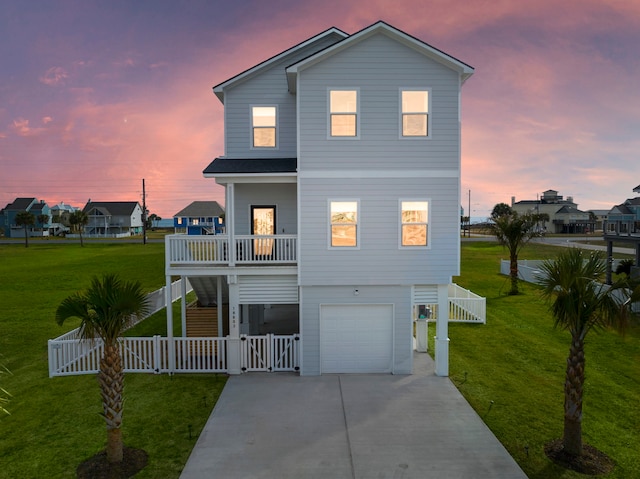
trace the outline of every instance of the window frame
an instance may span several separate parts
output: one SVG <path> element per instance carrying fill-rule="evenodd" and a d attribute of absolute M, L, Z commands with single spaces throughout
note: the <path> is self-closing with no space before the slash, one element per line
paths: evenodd
<path fill-rule="evenodd" d="M 279 122 L 279 109 L 277 104 L 250 104 L 250 150 L 275 150 L 279 149 L 279 130 L 278 126 Z M 254 126 L 254 108 L 275 108 L 275 126 Z M 274 146 L 255 146 L 255 129 L 262 129 L 274 128 Z"/>
<path fill-rule="evenodd" d="M 398 248 L 404 250 L 431 249 L 431 198 L 420 197 L 422 198 L 400 198 L 398 201 Z M 427 219 L 425 223 L 421 222 L 411 222 L 405 223 L 403 220 L 403 203 L 407 203 L 410 202 L 427 202 Z M 408 225 L 420 225 L 422 224 L 426 225 L 427 232 L 426 237 L 426 245 L 403 245 L 403 226 Z"/>
<path fill-rule="evenodd" d="M 327 245 L 329 250 L 359 250 L 360 248 L 361 215 L 360 200 L 359 198 L 329 198 L 327 201 Z M 332 244 L 333 236 L 332 232 L 334 225 L 348 225 L 348 223 L 332 223 L 332 203 L 347 203 L 349 202 L 356 202 L 356 219 L 355 223 L 356 233 L 356 244 L 353 246 L 335 246 Z"/>
<path fill-rule="evenodd" d="M 432 89 L 427 87 L 399 87 L 398 101 L 399 121 L 399 139 L 406 140 L 424 140 L 431 138 L 432 125 L 431 127 L 432 119 Z M 427 112 L 404 112 L 403 107 L 403 92 L 408 92 L 415 91 L 427 93 Z M 426 114 L 427 118 L 426 126 L 427 130 L 427 135 L 404 135 L 404 124 L 403 120 L 405 115 L 409 115 L 411 114 Z"/>
<path fill-rule="evenodd" d="M 327 87 L 327 139 L 332 140 L 360 140 L 360 106 L 361 102 L 360 95 L 360 87 Z M 338 111 L 334 112 L 331 109 L 331 93 L 334 91 L 352 91 L 356 93 L 356 112 L 342 112 Z M 356 130 L 355 135 L 332 135 L 332 119 L 333 115 L 355 115 L 355 126 Z"/>

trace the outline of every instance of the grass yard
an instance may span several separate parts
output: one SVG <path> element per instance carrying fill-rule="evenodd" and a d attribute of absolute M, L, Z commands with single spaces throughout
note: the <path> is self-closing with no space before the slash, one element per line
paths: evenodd
<path fill-rule="evenodd" d="M 13 374 L 2 377 L 2 386 L 14 396 L 7 406 L 12 415 L 0 417 L 0 478 L 73 478 L 78 464 L 105 448 L 106 436 L 97 381 L 92 375 L 48 379 L 47 340 L 58 336 L 78 325 L 71 322 L 60 328 L 54 321 L 55 309 L 66 296 L 87 286 L 92 275 L 116 271 L 124 278 L 140 281 L 145 289 L 152 291 L 164 285 L 164 243 L 139 244 L 86 242 L 84 248 L 77 244 L 57 244 L 33 241 L 27 249 L 20 243 L 0 246 L 0 360 Z M 225 376 L 207 375 L 161 375 L 127 374 L 125 380 L 125 403 L 123 433 L 125 445 L 146 450 L 149 454 L 149 464 L 136 478 L 177 478 L 226 381 Z M 153 324 L 165 334 L 164 315 L 162 311 L 137 327 L 143 330 Z"/>
<path fill-rule="evenodd" d="M 569 333 L 553 329 L 553 319 L 536 286 L 521 282 L 521 295 L 507 296 L 509 278 L 499 275 L 499 259 L 509 256 L 500 246 L 489 242 L 462 242 L 462 275 L 453 280 L 487 299 L 487 325 L 455 324 L 450 325 L 450 376 L 454 383 L 531 479 L 587 477 L 556 466 L 545 457 L 543 447 L 546 442 L 563 435 L 563 390 L 566 358 L 569 350 Z M 624 338 L 614 332 L 597 333 L 591 330 L 586 340 L 586 379 L 583 414 L 583 440 L 608 454 L 616 463 L 616 469 L 607 478 L 622 478 L 640 477 L 640 329 L 636 322 Z M 524 249 L 520 259 L 544 259 L 555 257 L 560 248 L 531 244 Z"/>

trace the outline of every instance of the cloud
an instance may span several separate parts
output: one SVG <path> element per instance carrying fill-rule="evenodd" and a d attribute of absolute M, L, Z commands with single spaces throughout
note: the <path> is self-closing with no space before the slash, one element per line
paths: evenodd
<path fill-rule="evenodd" d="M 64 68 L 60 67 L 51 67 L 46 71 L 44 75 L 40 77 L 40 82 L 46 85 L 55 86 L 64 85 L 69 77 L 68 73 Z"/>

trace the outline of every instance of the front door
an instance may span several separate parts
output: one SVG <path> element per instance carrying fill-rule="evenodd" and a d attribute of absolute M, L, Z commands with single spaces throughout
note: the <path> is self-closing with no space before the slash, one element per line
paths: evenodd
<path fill-rule="evenodd" d="M 255 206 L 251 205 L 251 234 L 255 236 L 262 236 L 253 240 L 253 253 L 255 257 L 269 257 L 273 255 L 274 243 L 274 238 L 272 237 L 276 232 L 276 206 Z"/>

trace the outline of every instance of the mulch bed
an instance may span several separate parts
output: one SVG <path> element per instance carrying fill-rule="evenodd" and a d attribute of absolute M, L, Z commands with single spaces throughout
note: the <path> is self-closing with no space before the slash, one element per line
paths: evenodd
<path fill-rule="evenodd" d="M 594 475 L 606 474 L 612 471 L 616 464 L 604 453 L 592 446 L 585 444 L 583 446 L 583 454 L 580 456 L 573 456 L 564 452 L 562 439 L 557 439 L 546 444 L 544 450 L 547 457 L 554 463 L 563 467 L 583 474 Z"/>
<path fill-rule="evenodd" d="M 78 479 L 124 479 L 132 477 L 145 467 L 148 461 L 148 456 L 145 450 L 123 447 L 123 459 L 122 463 L 109 463 L 106 458 L 106 452 L 104 451 L 97 454 L 80 464 L 76 470 Z"/>

